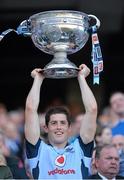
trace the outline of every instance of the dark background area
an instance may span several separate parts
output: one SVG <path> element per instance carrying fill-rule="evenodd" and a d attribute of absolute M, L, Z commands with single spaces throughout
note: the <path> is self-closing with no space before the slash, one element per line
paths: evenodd
<path fill-rule="evenodd" d="M 37 1 L 31 0 L 0 0 L 0 33 L 8 28 L 12 28 L 16 29 L 22 21 L 29 18 L 33 14 L 49 10 L 72 10 L 81 11 L 86 13 L 95 15 L 99 18 L 101 22 L 101 26 L 98 32 L 101 47 L 104 61 L 104 70 L 100 76 L 100 85 L 98 86 L 92 84 L 92 72 L 91 73 L 87 80 L 96 97 L 99 104 L 99 109 L 100 109 L 107 105 L 110 94 L 115 91 L 124 91 L 124 73 L 123 69 L 124 65 L 124 44 L 123 46 L 124 38 L 124 0 L 104 0 L 103 2 L 98 0 L 85 0 L 64 0 L 60 1 L 54 0 L 42 0 Z M 0 102 L 2 102 L 7 106 L 8 110 L 24 106 L 26 97 L 29 91 L 32 84 L 32 78 L 30 77 L 30 73 L 34 68 L 39 67 L 43 68 L 52 58 L 52 56 L 44 53 L 35 47 L 31 39 L 27 37 L 19 36 L 15 33 L 11 31 L 0 43 Z M 45 79 L 41 93 L 42 102 L 39 109 L 44 110 L 49 103 L 61 101 L 66 104 L 71 103 L 80 103 L 80 93 L 72 87 L 78 87 L 78 84 L 76 78 L 74 79 L 55 80 L 49 79 Z M 90 58 L 91 50 L 91 37 L 83 49 L 76 53 L 68 56 L 68 58 L 78 66 L 82 63 L 84 63 L 90 67 L 92 71 L 92 63 Z M 74 96 L 78 98 L 75 100 Z M 71 92 L 71 95 L 68 94 Z"/>

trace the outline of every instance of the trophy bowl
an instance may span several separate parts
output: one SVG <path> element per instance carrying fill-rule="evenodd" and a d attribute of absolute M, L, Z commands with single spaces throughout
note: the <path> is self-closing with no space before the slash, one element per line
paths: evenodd
<path fill-rule="evenodd" d="M 96 23 L 95 27 L 99 28 L 100 24 L 99 20 L 96 16 L 92 15 L 88 15 L 84 13 L 78 11 L 64 10 L 55 10 L 53 11 L 47 11 L 35 14 L 31 16 L 30 16 L 28 20 L 24 20 L 19 26 L 16 32 L 19 34 L 22 34 L 26 36 L 30 36 L 33 42 L 37 48 L 46 53 L 50 54 L 54 56 L 50 63 L 47 64 L 43 69 L 44 76 L 47 78 L 56 78 L 56 79 L 76 77 L 78 73 L 78 67 L 67 58 L 67 54 L 72 54 L 78 51 L 85 45 L 88 40 L 89 37 L 90 23 L 91 18 L 95 19 Z M 13 31 L 13 29 L 9 29 L 5 31 L 0 35 L 0 40 L 2 40 L 5 35 L 12 31 Z"/>
<path fill-rule="evenodd" d="M 53 55 L 54 57 L 51 62 L 44 67 L 44 73 L 45 77 L 50 78 L 67 78 L 76 77 L 78 72 L 78 69 L 75 64 L 69 61 L 67 57 L 67 54 L 72 54 L 80 50 L 86 43 L 89 37 L 89 31 L 88 33 L 89 28 L 90 14 L 89 16 L 86 14 L 81 12 L 75 11 L 62 10 L 59 10 L 55 11 L 49 11 L 43 12 L 33 15 L 29 18 L 31 33 L 31 37 L 33 42 L 37 48 L 46 53 Z"/>
<path fill-rule="evenodd" d="M 54 55 L 57 52 L 66 52 L 67 54 L 71 54 L 76 52 L 80 50 L 85 44 L 87 41 L 89 36 L 88 32 L 89 26 L 89 22 L 88 24 L 89 19 L 88 15 L 77 11 L 57 10 L 59 11 L 48 11 L 39 13 L 34 15 L 29 18 L 29 20 L 31 23 L 31 30 L 32 34 L 31 37 L 36 47 L 45 52 L 46 53 Z"/>

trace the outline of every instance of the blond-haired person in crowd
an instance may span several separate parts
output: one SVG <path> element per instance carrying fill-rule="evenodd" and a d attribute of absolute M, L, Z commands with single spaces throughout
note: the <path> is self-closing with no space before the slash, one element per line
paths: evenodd
<path fill-rule="evenodd" d="M 13 179 L 13 177 L 12 173 L 10 169 L 6 164 L 6 161 L 4 156 L 0 151 L 0 179 Z"/>

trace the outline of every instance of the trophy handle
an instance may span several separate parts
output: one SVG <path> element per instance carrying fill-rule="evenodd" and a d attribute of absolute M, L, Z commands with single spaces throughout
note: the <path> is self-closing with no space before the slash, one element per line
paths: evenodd
<path fill-rule="evenodd" d="M 31 36 L 31 30 L 30 26 L 31 28 L 30 24 L 30 20 L 24 20 L 24 22 L 23 20 L 19 26 L 18 26 L 17 30 L 17 34 L 23 34 L 25 36 Z"/>
<path fill-rule="evenodd" d="M 89 15 L 87 16 L 96 20 L 96 27 L 99 28 L 100 26 L 100 20 L 94 15 Z"/>
<path fill-rule="evenodd" d="M 13 31 L 17 33 L 18 35 L 23 34 L 25 36 L 31 36 L 31 30 L 30 21 L 29 20 L 26 20 L 22 21 L 22 23 L 18 26 L 17 30 L 13 29 L 8 29 L 4 31 L 0 34 L 0 41 L 9 33 Z"/>

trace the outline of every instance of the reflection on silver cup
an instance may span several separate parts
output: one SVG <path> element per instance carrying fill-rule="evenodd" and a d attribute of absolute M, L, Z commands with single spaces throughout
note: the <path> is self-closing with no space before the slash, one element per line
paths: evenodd
<path fill-rule="evenodd" d="M 98 25 L 99 27 L 100 23 L 98 19 L 94 16 L 89 16 L 86 14 L 81 12 L 73 11 L 61 10 L 57 10 L 59 11 L 48 11 L 39 13 L 32 16 L 28 20 L 31 31 L 31 37 L 36 47 L 43 51 L 44 52 L 50 54 L 52 54 L 54 57 L 51 62 L 44 67 L 44 75 L 48 78 L 67 78 L 76 77 L 78 72 L 78 69 L 75 64 L 69 61 L 67 57 L 67 54 L 71 54 L 76 52 L 80 50 L 86 43 L 88 39 L 89 35 L 89 23 L 90 17 L 92 17 L 96 19 Z"/>
<path fill-rule="evenodd" d="M 78 69 L 76 65 L 74 63 L 70 62 L 68 58 L 67 57 L 68 54 L 72 54 L 80 50 L 86 43 L 89 37 L 89 29 L 91 28 L 89 22 L 91 18 L 92 18 L 96 20 L 96 27 L 99 28 L 100 24 L 100 22 L 96 16 L 92 15 L 88 15 L 84 13 L 76 11 L 60 10 L 56 10 L 52 11 L 47 11 L 36 14 L 30 16 L 28 20 L 24 20 L 19 26 L 16 32 L 19 34 L 22 34 L 26 36 L 31 36 L 31 38 L 36 47 L 40 49 L 42 51 L 46 53 L 50 54 L 54 56 L 51 62 L 44 67 L 44 73 L 45 77 L 50 78 L 67 78 L 76 77 L 78 73 Z M 2 39 L 8 32 L 7 30 L 0 35 L 0 39 Z M 12 31 L 11 29 L 9 32 Z"/>

